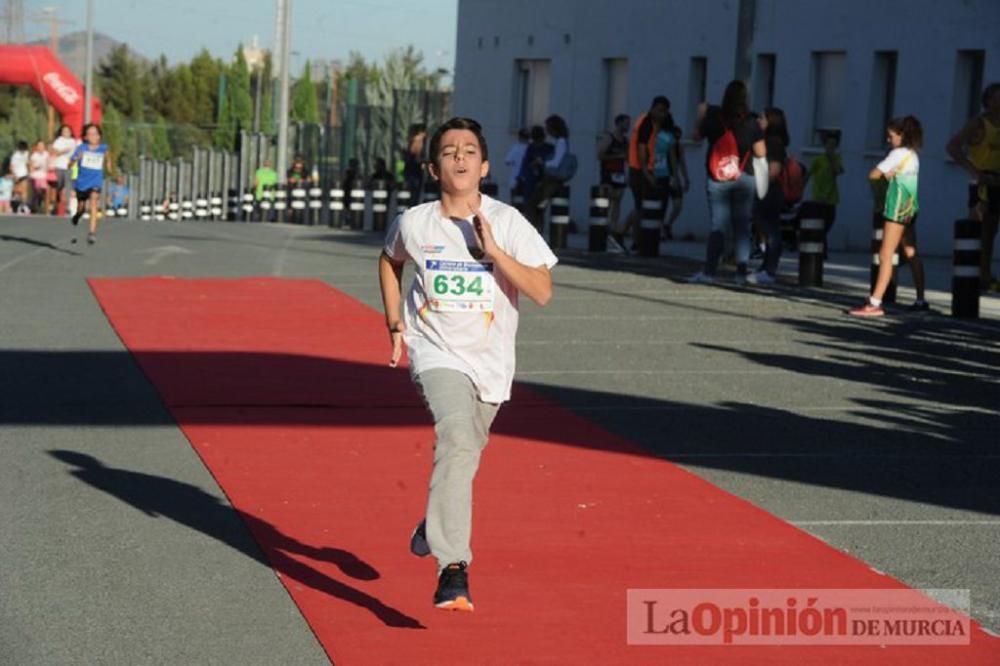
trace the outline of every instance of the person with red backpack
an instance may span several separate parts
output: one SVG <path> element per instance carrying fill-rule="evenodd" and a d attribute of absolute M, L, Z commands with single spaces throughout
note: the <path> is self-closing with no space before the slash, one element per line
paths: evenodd
<path fill-rule="evenodd" d="M 699 109 L 699 121 L 693 137 L 696 143 L 707 137 L 709 144 L 706 166 L 708 175 L 707 188 L 711 225 L 707 246 L 705 268 L 687 280 L 693 283 L 711 284 L 715 281 L 717 268 L 724 249 L 724 231 L 728 226 L 732 229 L 736 247 L 737 283 L 746 283 L 750 248 L 750 223 L 753 210 L 755 191 L 762 193 L 767 191 L 766 168 L 766 149 L 763 132 L 756 118 L 750 111 L 747 89 L 742 81 L 732 81 L 727 85 L 721 106 L 707 106 L 703 104 Z M 757 182 L 754 175 L 755 171 L 765 177 L 762 184 Z"/>
<path fill-rule="evenodd" d="M 748 281 L 753 284 L 774 284 L 782 251 L 781 214 L 786 202 L 786 194 L 782 185 L 787 172 L 787 147 L 790 141 L 784 112 L 780 108 L 770 107 L 765 110 L 762 125 L 764 131 L 768 168 L 769 186 L 766 196 L 757 202 L 756 218 L 760 231 L 764 236 L 766 242 L 762 267 L 747 277 Z"/>

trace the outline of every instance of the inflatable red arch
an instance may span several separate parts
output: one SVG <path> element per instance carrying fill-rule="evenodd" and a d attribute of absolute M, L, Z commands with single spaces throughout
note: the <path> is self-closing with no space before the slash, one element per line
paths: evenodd
<path fill-rule="evenodd" d="M 0 45 L 0 84 L 30 85 L 50 104 L 60 113 L 63 122 L 72 128 L 76 137 L 80 137 L 85 116 L 84 89 L 79 81 L 46 46 Z M 91 104 L 91 121 L 99 124 L 102 115 L 100 101 L 92 95 Z"/>

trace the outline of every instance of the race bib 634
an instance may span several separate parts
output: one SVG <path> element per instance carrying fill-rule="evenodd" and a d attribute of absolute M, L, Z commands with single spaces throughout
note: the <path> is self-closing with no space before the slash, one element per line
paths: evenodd
<path fill-rule="evenodd" d="M 493 310 L 495 285 L 492 263 L 482 263 L 475 261 L 434 259 L 426 259 L 425 263 L 424 280 L 424 288 L 431 310 L 445 312 L 457 312 L 461 311 L 488 312 Z"/>

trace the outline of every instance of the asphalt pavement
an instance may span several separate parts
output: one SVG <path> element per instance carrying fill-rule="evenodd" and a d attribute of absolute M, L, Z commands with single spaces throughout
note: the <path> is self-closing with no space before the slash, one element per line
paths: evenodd
<path fill-rule="evenodd" d="M 547 308 L 523 304 L 516 377 L 590 419 L 914 587 L 971 589 L 973 618 L 1000 634 L 1000 436 L 1000 295 L 983 297 L 981 319 L 969 322 L 948 317 L 950 268 L 947 258 L 928 259 L 933 312 L 913 315 L 897 309 L 881 320 L 853 320 L 842 313 L 867 293 L 868 254 L 832 254 L 823 290 L 795 287 L 795 256 L 785 257 L 782 282 L 772 287 L 740 287 L 728 278 L 713 286 L 685 284 L 704 248 L 696 243 L 664 243 L 660 259 L 588 254 L 577 236 L 555 270 L 555 297 Z M 0 219 L 0 518 L 5 529 L 0 571 L 0 664 L 176 663 L 322 664 L 327 658 L 241 522 L 105 319 L 85 280 L 89 277 L 156 275 L 232 277 L 269 276 L 319 279 L 375 308 L 380 305 L 374 264 L 381 244 L 373 234 L 318 227 L 214 222 L 105 221 L 94 247 L 64 219 L 5 217 Z M 158 511 L 148 499 L 167 484 L 184 501 L 174 511 Z M 101 471 L 114 470 L 121 486 L 110 490 Z M 899 301 L 913 299 L 904 268 Z"/>

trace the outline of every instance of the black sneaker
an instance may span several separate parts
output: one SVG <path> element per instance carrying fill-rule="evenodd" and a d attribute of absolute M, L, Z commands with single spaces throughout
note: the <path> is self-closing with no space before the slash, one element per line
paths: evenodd
<path fill-rule="evenodd" d="M 438 585 L 434 598 L 434 604 L 438 609 L 472 612 L 474 609 L 468 587 L 467 563 L 463 561 L 456 563 L 449 564 L 440 574 Z"/>
<path fill-rule="evenodd" d="M 72 215 L 71 219 L 73 226 L 77 226 L 83 214 L 82 212 L 77 212 L 79 213 Z"/>
<path fill-rule="evenodd" d="M 87 238 L 87 242 L 92 245 L 96 243 L 97 239 L 95 234 L 91 233 L 89 233 Z"/>
<path fill-rule="evenodd" d="M 412 554 L 418 557 L 426 557 L 431 553 L 426 537 L 426 526 L 425 521 L 421 521 L 417 526 L 411 536 L 410 545 L 410 550 Z"/>
<path fill-rule="evenodd" d="M 925 301 L 916 301 L 906 308 L 908 312 L 926 312 L 930 310 L 929 302 Z"/>

